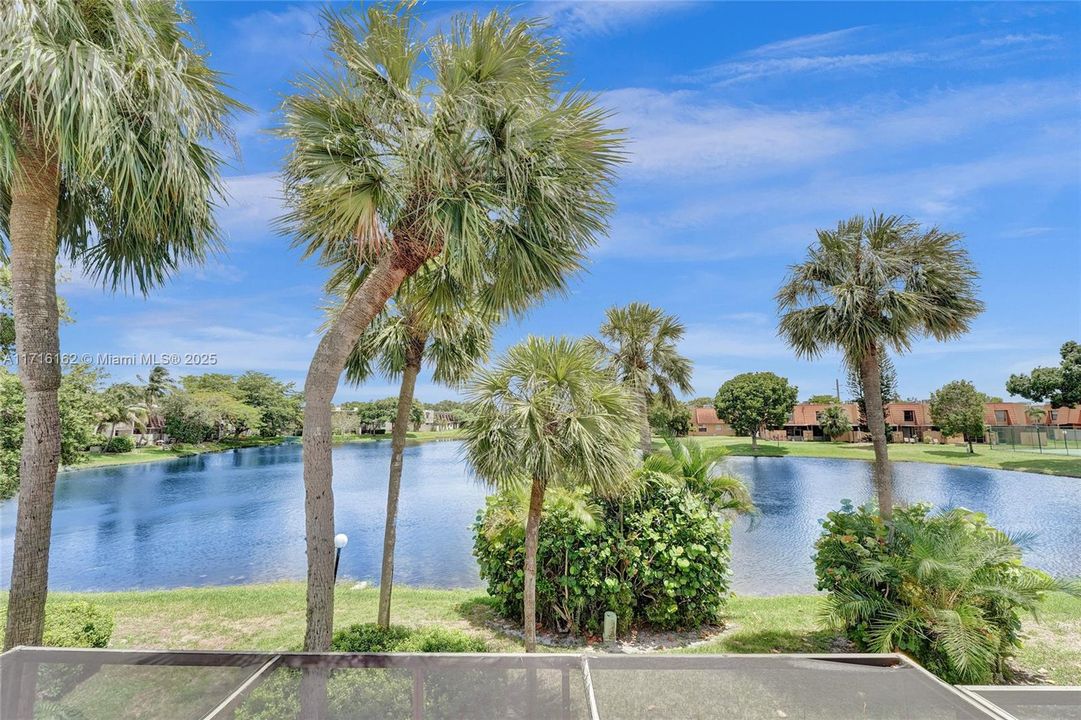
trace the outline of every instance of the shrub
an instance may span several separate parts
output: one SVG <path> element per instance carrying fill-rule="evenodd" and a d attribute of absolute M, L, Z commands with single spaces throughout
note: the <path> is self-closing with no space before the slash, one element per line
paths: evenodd
<path fill-rule="evenodd" d="M 553 494 L 546 501 L 539 534 L 537 592 L 537 613 L 540 624 L 560 631 L 600 633 L 605 610 L 616 612 L 621 630 L 643 623 L 666 629 L 695 626 L 718 619 L 727 592 L 730 533 L 728 521 L 715 515 L 699 496 L 678 483 L 653 478 L 636 498 L 622 501 L 594 501 L 580 493 L 576 496 Z M 489 498 L 474 526 L 474 552 L 498 613 L 517 622 L 522 618 L 524 535 L 517 498 L 497 494 Z"/>
<path fill-rule="evenodd" d="M 125 453 L 133 451 L 135 445 L 131 437 L 122 435 L 118 435 L 108 440 L 102 450 L 106 453 Z"/>
<path fill-rule="evenodd" d="M 85 601 L 74 601 L 47 606 L 44 628 L 43 645 L 53 647 L 102 648 L 107 646 L 114 628 L 114 620 L 112 614 L 98 606 Z"/>
<path fill-rule="evenodd" d="M 332 650 L 340 652 L 420 652 L 425 653 L 470 652 L 488 652 L 488 647 L 484 641 L 461 632 L 439 628 L 424 628 L 415 630 L 399 626 L 392 626 L 383 629 L 374 624 L 355 624 L 336 633 L 332 640 Z"/>
<path fill-rule="evenodd" d="M 932 516 L 926 503 L 894 511 L 892 533 L 870 506 L 856 509 L 846 500 L 839 511 L 829 513 L 824 523 L 824 533 L 816 543 L 815 565 L 819 589 L 827 591 L 826 620 L 840 629 L 862 650 L 881 652 L 903 650 L 948 683 L 988 684 L 1008 678 L 1007 660 L 1020 645 L 1021 612 L 1033 612 L 1047 590 L 1061 589 L 1076 594 L 1081 590 L 1074 584 L 1057 582 L 1044 572 L 1023 566 L 1018 541 L 987 524 L 985 516 L 959 508 Z"/>
<path fill-rule="evenodd" d="M 334 634 L 331 645 L 332 650 L 339 652 L 381 653 L 395 651 L 398 645 L 410 636 L 410 629 L 399 626 L 391 626 L 387 628 L 382 628 L 374 624 L 353 624 L 347 628 L 339 631 Z"/>

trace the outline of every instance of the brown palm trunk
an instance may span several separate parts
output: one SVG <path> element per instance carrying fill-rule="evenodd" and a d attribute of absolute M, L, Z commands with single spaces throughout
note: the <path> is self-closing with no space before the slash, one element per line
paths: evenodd
<path fill-rule="evenodd" d="M 888 454 L 881 384 L 880 366 L 877 347 L 872 349 L 864 354 L 859 363 L 866 416 L 874 450 L 873 479 L 876 491 L 880 515 L 885 521 L 891 518 L 894 503 L 892 477 Z"/>
<path fill-rule="evenodd" d="M 525 652 L 536 652 L 536 590 L 537 556 L 539 536 L 539 527 L 541 520 L 546 484 L 544 480 L 535 478 L 532 483 L 526 527 L 524 569 L 524 592 L 523 615 Z"/>
<path fill-rule="evenodd" d="M 429 259 L 437 255 L 441 247 L 396 234 L 394 249 L 381 258 L 361 285 L 347 301 L 318 345 L 309 368 L 304 387 L 303 468 L 305 490 L 306 545 L 308 565 L 307 580 L 307 611 L 304 650 L 314 652 L 327 651 L 330 646 L 333 622 L 334 559 L 334 506 L 332 484 L 332 414 L 331 403 L 347 358 L 359 337 L 406 278 L 414 273 Z"/>
<path fill-rule="evenodd" d="M 25 397 L 25 430 L 21 449 L 19 497 L 4 645 L 5 650 L 18 645 L 40 645 L 42 641 L 55 484 L 60 452 L 60 424 L 58 402 L 60 380 L 58 323 L 59 319 L 55 283 L 57 252 L 57 213 L 59 193 L 59 168 L 55 157 L 25 135 L 17 153 L 9 216 L 13 302 L 18 369 Z"/>
<path fill-rule="evenodd" d="M 396 523 L 400 491 L 404 448 L 411 415 L 416 379 L 421 367 L 426 337 L 413 335 L 410 339 L 410 346 L 407 351 L 398 401 L 397 413 L 392 430 L 392 454 L 389 474 L 378 613 L 377 618 L 378 625 L 385 628 L 390 626 L 390 615 L 396 539 Z"/>
<path fill-rule="evenodd" d="M 639 395 L 639 405 L 641 413 L 640 424 L 640 448 L 643 458 L 652 453 L 652 441 L 651 428 L 648 414 L 649 410 L 647 393 L 643 391 Z"/>

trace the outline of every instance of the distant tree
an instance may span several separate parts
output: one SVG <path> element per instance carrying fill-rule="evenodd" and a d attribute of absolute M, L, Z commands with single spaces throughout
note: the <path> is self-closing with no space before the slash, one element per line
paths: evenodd
<path fill-rule="evenodd" d="M 930 409 L 932 422 L 947 437 L 963 435 L 968 444 L 970 454 L 975 452 L 972 444 L 974 439 L 982 439 L 984 432 L 984 395 L 976 390 L 971 382 L 963 380 L 951 381 L 930 395 Z"/>
<path fill-rule="evenodd" d="M 70 366 L 64 371 L 58 393 L 58 404 L 61 430 L 60 463 L 67 465 L 77 464 L 85 458 L 87 447 L 92 444 L 99 415 L 103 408 L 103 399 L 99 387 L 104 374 L 100 369 L 81 364 Z M 25 404 L 21 385 L 16 376 L 0 366 L 0 500 L 9 497 L 19 488 L 19 465 L 24 422 Z"/>
<path fill-rule="evenodd" d="M 225 393 L 239 399 L 243 396 L 237 385 L 236 378 L 232 375 L 221 373 L 206 373 L 195 375 L 189 375 L 181 377 L 181 384 L 186 391 L 193 392 L 216 392 Z"/>
<path fill-rule="evenodd" d="M 701 408 L 713 408 L 714 397 L 702 396 L 694 398 L 686 403 L 690 409 Z"/>
<path fill-rule="evenodd" d="M 859 370 L 866 417 L 876 455 L 873 474 L 881 517 L 889 521 L 893 507 L 893 489 L 886 437 L 886 424 L 881 387 L 882 359 L 889 350 L 899 353 L 907 351 L 916 337 L 929 336 L 941 341 L 955 338 L 967 332 L 972 321 L 984 308 L 976 295 L 978 274 L 958 235 L 935 228 L 924 229 L 916 222 L 900 216 L 873 214 L 868 219 L 857 215 L 838 224 L 835 230 L 818 230 L 818 242 L 809 248 L 806 260 L 792 267 L 776 297 L 781 315 L 779 331 L 800 357 L 816 358 L 831 347 L 842 351 L 847 366 Z"/>
<path fill-rule="evenodd" d="M 1044 408 L 1037 406 L 1031 406 L 1025 409 L 1025 413 L 1026 419 L 1032 424 L 1042 424 L 1046 416 L 1046 411 Z"/>
<path fill-rule="evenodd" d="M 295 389 L 294 383 L 280 381 L 264 373 L 248 371 L 236 379 L 236 388 L 243 402 L 259 411 L 260 419 L 260 431 L 263 436 L 268 437 L 294 433 L 299 429 L 301 414 L 301 396 Z"/>
<path fill-rule="evenodd" d="M 818 422 L 825 436 L 831 440 L 852 430 L 852 423 L 842 405 L 834 400 L 823 410 L 818 413 Z"/>
<path fill-rule="evenodd" d="M 1053 408 L 1074 407 L 1081 403 L 1081 344 L 1075 341 L 1068 341 L 1061 346 L 1060 353 L 1062 359 L 1059 366 L 1049 368 L 1037 367 L 1029 375 L 1017 374 L 1011 375 L 1006 385 L 1007 392 L 1035 402 L 1049 401 Z"/>
<path fill-rule="evenodd" d="M 145 406 L 152 417 L 160 417 L 160 409 L 161 403 L 167 393 L 176 388 L 176 383 L 171 377 L 168 369 L 160 365 L 153 367 L 145 380 L 139 375 L 139 381 L 144 384 L 143 401 Z"/>
<path fill-rule="evenodd" d="M 809 397 L 805 402 L 808 404 L 824 404 L 828 405 L 840 401 L 834 394 L 817 394 Z"/>
<path fill-rule="evenodd" d="M 470 463 L 480 479 L 501 489 L 531 488 L 525 538 L 523 619 L 526 652 L 536 651 L 536 564 L 539 530 L 546 489 L 557 486 L 586 486 L 602 494 L 613 494 L 626 487 L 632 470 L 633 425 L 638 415 L 636 399 L 627 387 L 615 382 L 603 367 L 595 346 L 583 341 L 531 337 L 509 349 L 491 370 L 481 371 L 470 388 L 471 408 L 477 419 L 465 430 L 465 446 Z"/>
<path fill-rule="evenodd" d="M 984 393 L 980 393 L 983 402 L 988 403 L 1003 403 L 1004 399 L 999 396 L 995 396 Z"/>
<path fill-rule="evenodd" d="M 715 397 L 714 403 L 718 416 L 730 425 L 739 435 L 751 435 L 753 447 L 757 447 L 757 438 L 763 428 L 773 429 L 783 426 L 796 403 L 798 388 L 789 384 L 787 379 L 770 372 L 757 372 L 738 375 L 723 384 Z"/>
<path fill-rule="evenodd" d="M 102 393 L 101 404 L 98 417 L 101 426 L 106 426 L 109 439 L 114 439 L 117 425 L 123 423 L 135 430 L 145 431 L 149 417 L 149 412 L 144 402 L 142 389 L 132 383 L 118 383 L 109 387 Z"/>
<path fill-rule="evenodd" d="M 670 406 L 655 400 L 650 404 L 649 419 L 651 428 L 660 435 L 667 437 L 681 437 L 689 434 L 692 418 L 690 409 L 682 403 L 676 403 Z"/>
<path fill-rule="evenodd" d="M 675 390 L 685 393 L 691 392 L 692 362 L 678 352 L 678 344 L 685 332 L 684 326 L 675 316 L 644 303 L 634 302 L 622 307 L 609 308 L 599 333 L 601 338 L 591 340 L 607 357 L 617 377 L 639 400 L 640 449 L 644 457 L 652 451 L 649 409 L 654 398 L 670 407 L 676 405 Z"/>

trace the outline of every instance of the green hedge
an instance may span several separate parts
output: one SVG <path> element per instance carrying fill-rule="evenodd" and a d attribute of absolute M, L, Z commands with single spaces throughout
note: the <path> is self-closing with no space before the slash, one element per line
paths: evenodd
<path fill-rule="evenodd" d="M 827 620 L 844 631 L 860 650 L 883 652 L 898 650 L 908 653 L 929 670 L 950 683 L 989 684 L 1009 679 L 1008 660 L 1020 645 L 1021 613 L 1034 613 L 1045 592 L 1058 589 L 1076 594 L 1081 590 L 1076 583 L 1059 583 L 1044 572 L 1023 566 L 1020 549 L 1013 539 L 988 524 L 984 515 L 960 509 L 932 515 L 928 504 L 896 509 L 889 528 L 871 507 L 854 508 L 846 499 L 839 511 L 829 513 L 816 546 L 815 566 L 819 589 L 827 591 Z"/>
<path fill-rule="evenodd" d="M 106 453 L 115 454 L 133 452 L 135 445 L 131 437 L 122 435 L 118 435 L 108 440 L 102 449 Z"/>
<path fill-rule="evenodd" d="M 488 647 L 483 640 L 458 631 L 435 628 L 412 629 L 393 625 L 387 628 L 382 628 L 374 624 L 355 624 L 334 634 L 332 641 L 332 650 L 339 652 L 381 653 L 388 652 L 427 652 L 434 653 L 457 652 L 488 652 Z"/>
<path fill-rule="evenodd" d="M 581 505 L 559 497 L 547 499 L 539 533 L 537 591 L 537 620 L 545 627 L 561 631 L 600 633 L 605 611 L 616 612 L 620 633 L 640 624 L 665 629 L 693 627 L 718 620 L 729 586 L 730 522 L 713 514 L 703 501 L 678 483 L 657 481 L 649 484 L 637 498 L 620 502 L 578 497 L 594 508 L 584 513 Z M 502 616 L 521 622 L 523 606 L 524 531 L 516 497 L 497 495 L 489 497 L 474 526 L 474 552 L 480 564 L 480 573 Z"/>

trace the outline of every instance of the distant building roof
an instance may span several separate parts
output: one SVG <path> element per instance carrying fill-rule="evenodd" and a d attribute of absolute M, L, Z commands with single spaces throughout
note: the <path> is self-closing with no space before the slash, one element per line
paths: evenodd
<path fill-rule="evenodd" d="M 724 423 L 718 416 L 714 408 L 710 407 L 704 407 L 702 408 L 695 408 L 692 412 L 694 420 L 694 424 L 701 425 Z"/>

